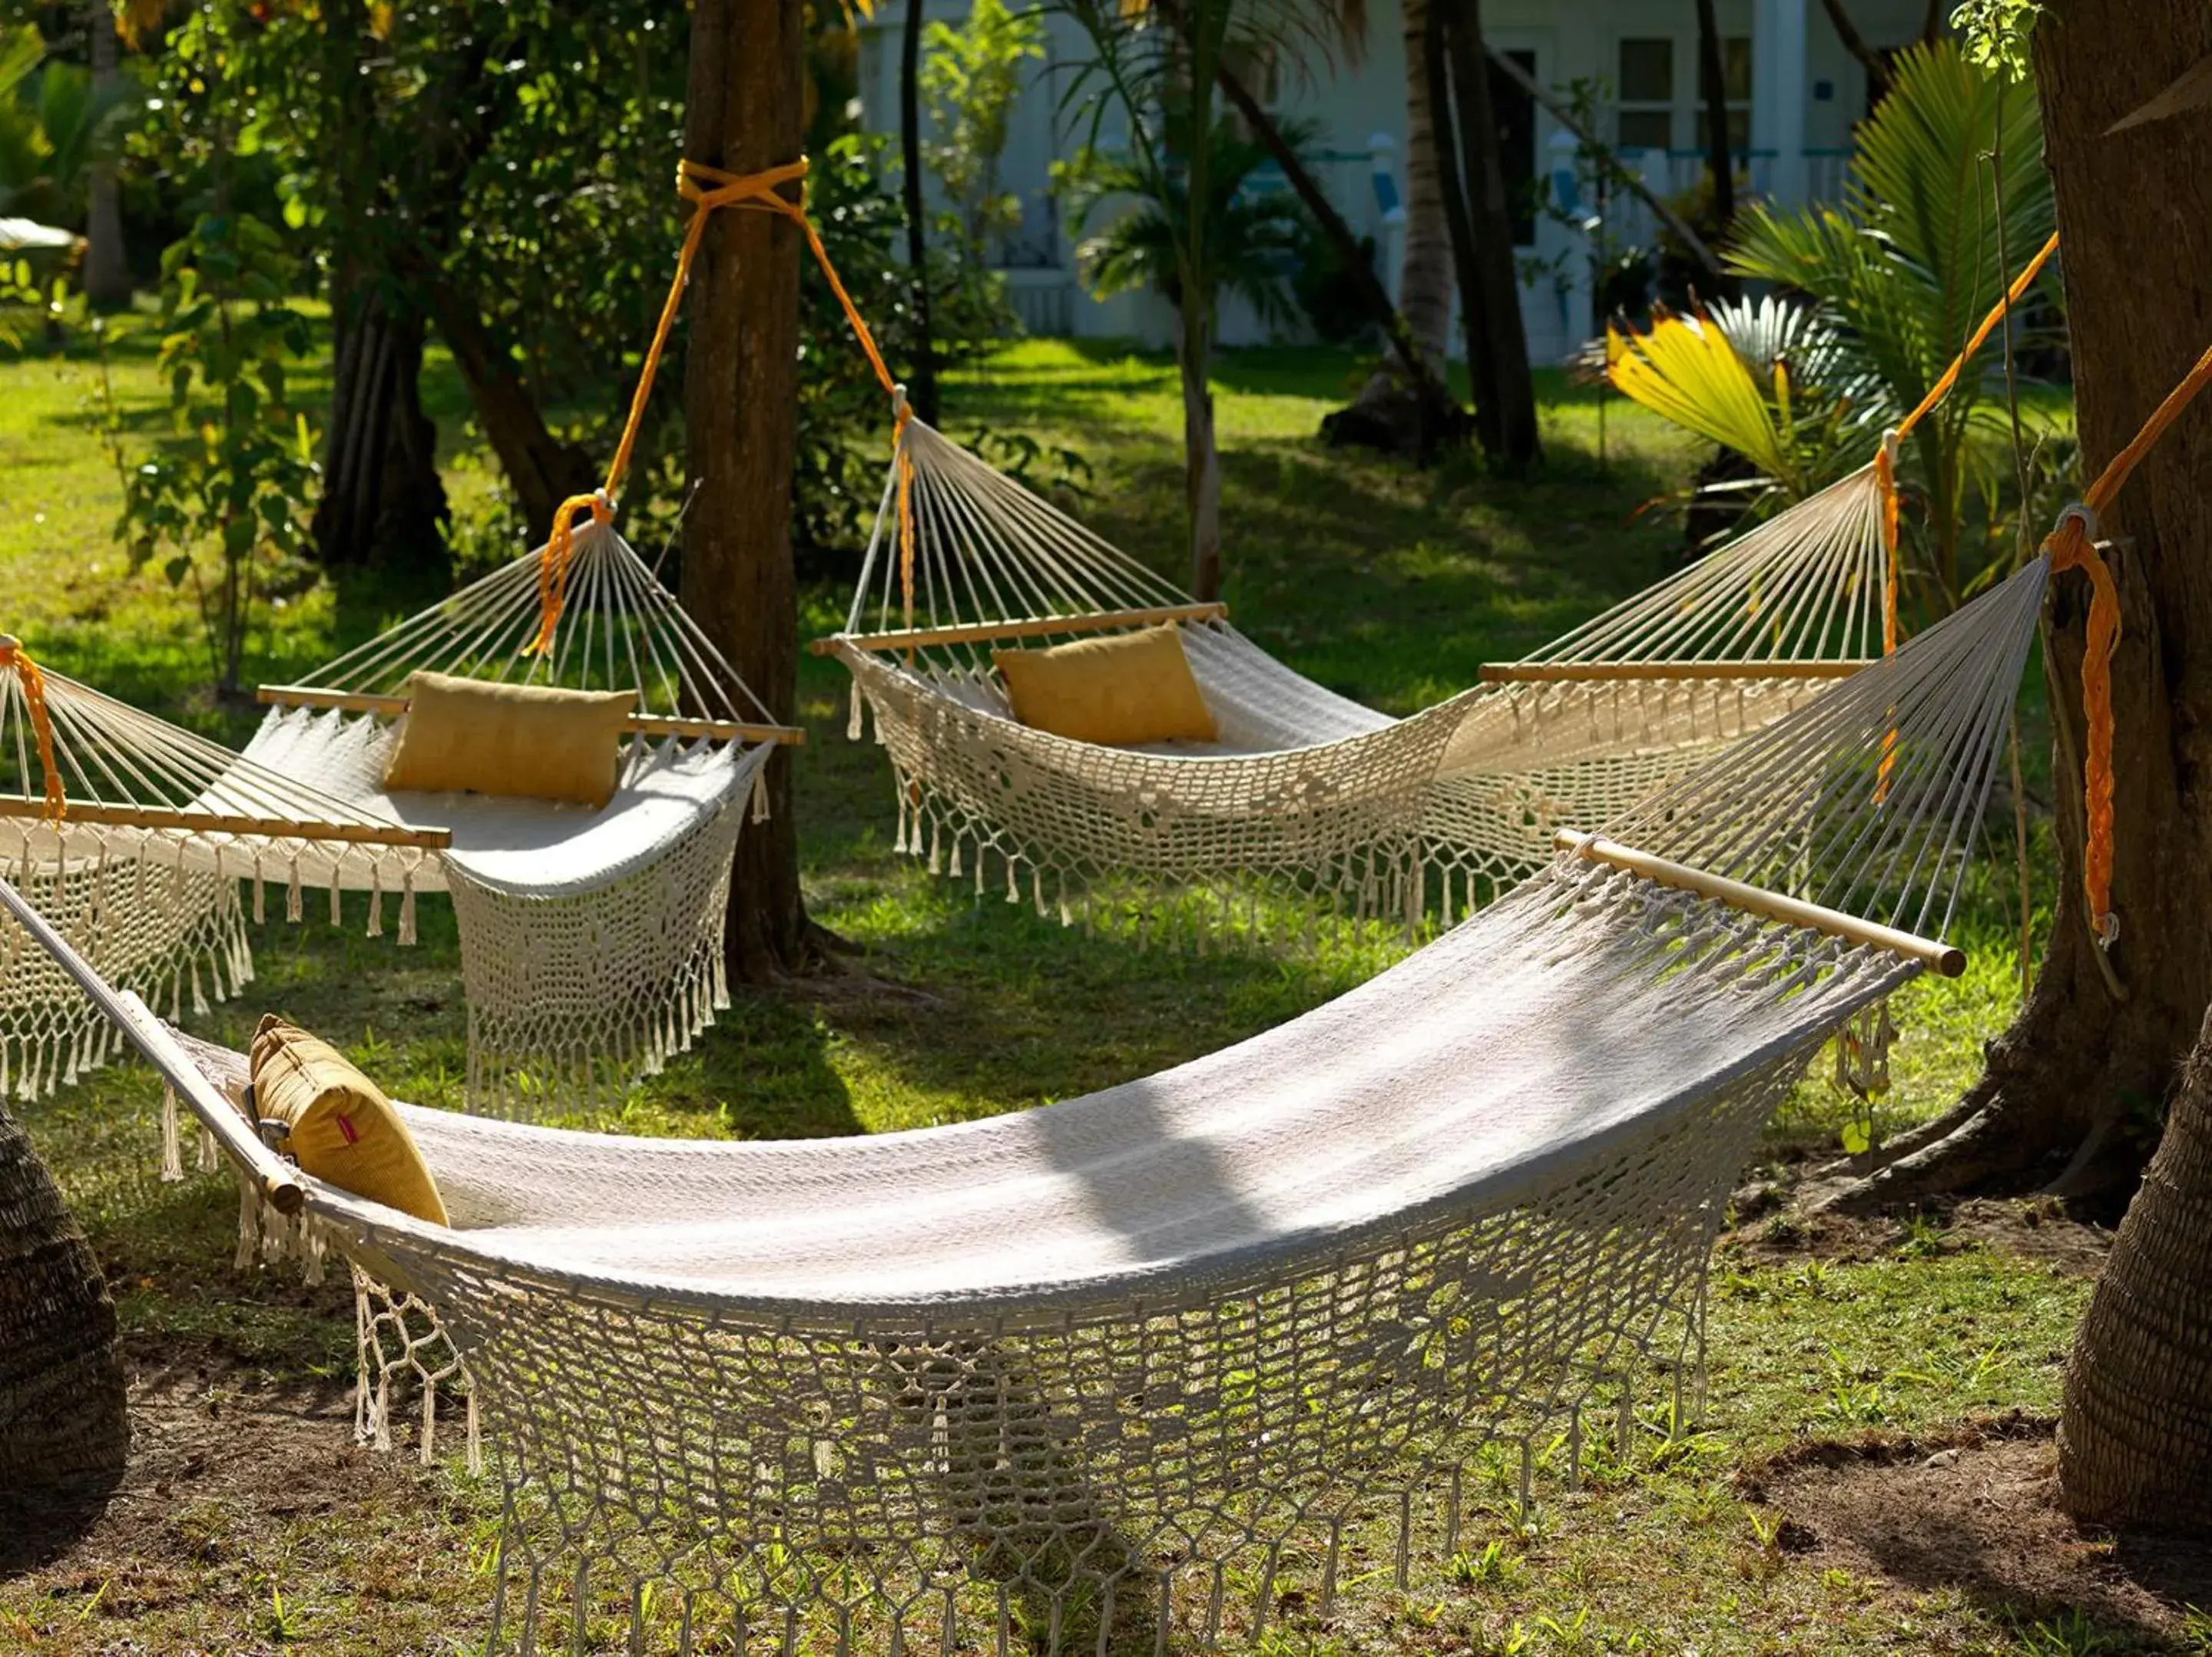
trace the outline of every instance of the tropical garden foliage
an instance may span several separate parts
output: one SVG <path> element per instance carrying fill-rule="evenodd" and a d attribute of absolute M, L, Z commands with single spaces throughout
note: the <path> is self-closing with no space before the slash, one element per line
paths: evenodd
<path fill-rule="evenodd" d="M 1739 274 L 1772 285 L 1783 299 L 1712 307 L 1703 319 L 1680 319 L 1613 347 L 1618 383 L 1632 396 L 1752 461 L 1768 501 L 1800 499 L 1870 458 L 1884 432 L 1917 406 L 2009 283 L 2053 232 L 2052 197 L 2034 98 L 1978 70 L 1956 42 L 1911 48 L 1896 63 L 1893 92 L 1861 128 L 1840 204 L 1788 210 L 1756 203 L 1741 215 L 1729 262 Z M 1907 576 L 1917 602 L 1930 611 L 1948 610 L 2012 565 L 2023 489 L 2012 458 L 2002 351 L 1991 348 L 1999 367 L 1977 363 L 1950 398 L 1917 426 L 1902 458 L 1902 479 L 1920 498 Z M 2010 342 L 2012 359 L 2045 352 L 2057 301 L 2056 280 L 2045 280 L 2025 306 Z M 2071 452 L 2056 440 L 2031 455 L 2026 495 L 2068 462 Z"/>

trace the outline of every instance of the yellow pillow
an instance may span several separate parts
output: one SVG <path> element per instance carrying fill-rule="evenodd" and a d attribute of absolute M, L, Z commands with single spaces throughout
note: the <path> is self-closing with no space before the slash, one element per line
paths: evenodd
<path fill-rule="evenodd" d="M 1072 739 L 1114 746 L 1170 740 L 1213 741 L 1218 729 L 1192 673 L 1178 628 L 1171 623 L 1131 634 L 1087 639 L 1039 651 L 995 651 L 992 659 L 1005 682 L 1015 717 L 1023 724 Z"/>
<path fill-rule="evenodd" d="M 434 792 L 457 790 L 605 807 L 616 789 L 623 727 L 637 701 L 636 691 L 586 692 L 416 672 L 409 683 L 410 707 L 384 774 L 387 789 Z"/>
<path fill-rule="evenodd" d="M 287 1123 L 290 1135 L 283 1146 L 305 1172 L 354 1193 L 440 1225 L 450 1223 L 447 1210 L 421 1152 L 402 1118 L 375 1084 L 329 1045 L 272 1013 L 260 1022 L 251 1047 L 250 1066 L 252 1090 L 251 1116 Z"/>

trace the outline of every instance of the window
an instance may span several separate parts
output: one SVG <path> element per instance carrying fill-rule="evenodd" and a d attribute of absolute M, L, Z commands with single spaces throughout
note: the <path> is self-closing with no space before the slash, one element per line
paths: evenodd
<path fill-rule="evenodd" d="M 1672 149 L 1674 143 L 1675 75 L 1675 42 L 1669 38 L 1622 39 L 1619 46 L 1617 147 L 1625 151 Z"/>

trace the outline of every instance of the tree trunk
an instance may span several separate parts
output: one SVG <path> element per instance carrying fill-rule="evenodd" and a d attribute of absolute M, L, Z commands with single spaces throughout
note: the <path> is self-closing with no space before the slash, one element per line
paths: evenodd
<path fill-rule="evenodd" d="M 1845 0 L 1823 0 L 1825 10 L 1838 39 L 1847 52 L 1861 64 L 1867 76 L 1870 103 L 1878 103 L 1889 91 L 1888 71 L 1884 59 L 1869 46 L 1846 9 Z M 1935 0 L 1931 13 L 1940 9 L 1943 0 Z"/>
<path fill-rule="evenodd" d="M 1452 92 L 1468 233 L 1459 274 L 1477 432 L 1491 464 L 1510 476 L 1524 473 L 1541 460 L 1534 384 L 1521 311 L 1513 219 L 1503 168 L 1479 0 L 1431 0 L 1444 18 L 1445 57 Z"/>
<path fill-rule="evenodd" d="M 1933 45 L 1942 37 L 1946 18 L 1954 8 L 1954 0 L 1928 0 L 1917 38 L 1922 45 Z"/>
<path fill-rule="evenodd" d="M 548 427 L 538 403 L 515 370 L 508 355 L 492 338 L 472 298 L 434 270 L 418 271 L 438 329 L 467 385 L 480 424 L 525 517 L 533 545 L 549 536 L 554 513 L 562 500 L 592 490 L 602 480 L 592 457 L 580 446 L 562 442 Z"/>
<path fill-rule="evenodd" d="M 1203 603 L 1218 598 L 1220 587 L 1220 469 L 1215 432 L 1213 401 L 1204 361 L 1204 331 L 1197 331 L 1198 343 L 1193 344 L 1194 331 L 1188 327 L 1178 336 L 1178 361 L 1183 404 L 1187 506 L 1193 549 L 1192 593 Z"/>
<path fill-rule="evenodd" d="M 131 292 L 116 174 L 112 163 L 99 162 L 90 167 L 88 176 L 88 205 L 82 281 L 88 301 L 96 309 L 111 311 L 128 305 Z M 88 0 L 87 12 L 93 97 L 96 104 L 107 95 L 118 78 L 118 45 L 115 19 L 108 0 Z"/>
<path fill-rule="evenodd" d="M 901 75 L 901 141 L 903 167 L 902 190 L 914 314 L 914 343 L 909 398 L 916 416 L 933 427 L 939 422 L 939 391 L 932 330 L 927 249 L 918 82 L 921 44 L 927 0 L 908 0 L 902 39 Z"/>
<path fill-rule="evenodd" d="M 796 227 L 777 213 L 725 211 L 706 229 L 691 280 L 684 390 L 689 469 L 697 493 L 685 519 L 681 600 L 779 722 L 795 716 L 798 621 L 789 513 L 796 450 L 801 239 Z M 684 140 L 686 157 L 741 174 L 794 161 L 802 151 L 804 0 L 693 0 Z M 775 982 L 814 960 L 799 884 L 789 748 L 779 747 L 767 766 L 769 820 L 748 824 L 739 842 L 732 889 L 727 950 L 732 977 L 756 985 Z"/>
<path fill-rule="evenodd" d="M 311 527 L 319 557 L 325 566 L 441 573 L 448 567 L 444 532 L 451 511 L 436 464 L 436 429 L 420 405 L 420 380 L 425 330 L 419 315 L 394 312 L 380 288 L 365 281 L 335 301 L 343 316 L 337 345 L 329 427 L 325 437 L 323 487 Z"/>
<path fill-rule="evenodd" d="M 2212 995 L 2212 595 L 2202 560 L 2212 537 L 2212 410 L 2189 411 L 2148 458 L 2103 525 L 2122 599 L 2123 629 L 2113 665 L 2117 820 L 2113 899 L 2123 931 L 2104 960 L 2084 918 L 2081 683 L 2088 586 L 2073 574 L 2055 581 L 2045 656 L 2057 742 L 2054 759 L 2060 901 L 2045 963 L 2028 1005 L 1990 1052 L 1985 1075 L 1955 1111 L 1889 1148 L 1894 1162 L 1850 1193 L 1856 1206 L 1987 1185 L 2049 1184 L 2068 1196 L 2125 1192 L 2148 1152 L 2144 1107 L 2166 1096 Z M 2204 347 L 2212 307 L 2212 126 L 2171 123 L 2105 137 L 2105 130 L 2212 48 L 2212 15 L 2196 0 L 2063 0 L 2049 7 L 2034 35 L 2034 54 L 2061 234 L 2084 470 L 2093 474 L 2127 442 Z"/>
<path fill-rule="evenodd" d="M 94 1257 L 21 1126 L 0 1106 L 0 1502 L 15 1499 L 80 1501 L 103 1496 L 122 1473 L 129 1442 L 125 1380 L 118 1348 L 116 1314 Z"/>
<path fill-rule="evenodd" d="M 2065 1506 L 2077 1517 L 2100 1525 L 2212 1531 L 2212 1017 L 2208 1017 L 2172 1108 L 2159 1149 L 2120 1228 L 2069 1356 L 2059 1436 L 2061 1490 Z"/>
<path fill-rule="evenodd" d="M 1433 112 L 1437 97 L 1429 76 L 1428 19 L 1432 0 L 1404 0 L 1403 35 L 1407 64 L 1407 120 L 1405 159 L 1405 233 L 1398 305 L 1425 360 L 1441 377 L 1449 349 L 1454 282 L 1451 244 L 1437 156 L 1438 136 Z"/>
<path fill-rule="evenodd" d="M 1733 149 L 1730 143 L 1723 42 L 1717 21 L 1716 0 L 1697 0 L 1699 75 L 1703 100 L 1708 167 L 1713 181 L 1714 240 L 1724 242 L 1729 235 L 1735 209 Z"/>

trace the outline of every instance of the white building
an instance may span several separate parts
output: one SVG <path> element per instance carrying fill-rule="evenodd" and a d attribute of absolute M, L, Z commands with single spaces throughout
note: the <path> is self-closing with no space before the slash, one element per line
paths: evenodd
<path fill-rule="evenodd" d="M 1605 92 L 1604 137 L 1666 197 L 1692 187 L 1704 173 L 1695 0 L 1486 0 L 1483 23 L 1492 51 L 1512 56 L 1547 88 L 1587 82 Z M 1839 191 L 1853 127 L 1869 109 L 1866 72 L 1838 39 L 1820 0 L 1717 0 L 1733 107 L 1754 192 L 1786 203 L 1832 198 Z M 1063 16 L 1049 15 L 1043 61 L 1031 64 L 1002 167 L 1002 185 L 1022 197 L 1026 222 L 1002 253 L 1017 308 L 1032 334 L 1133 337 L 1158 344 L 1170 337 L 1171 320 L 1164 302 L 1145 294 L 1096 301 L 1077 279 L 1072 231 L 1048 187 L 1052 161 L 1072 155 L 1081 131 L 1060 106 L 1062 88 L 1091 53 L 1081 30 Z M 1355 230 L 1375 240 L 1385 279 L 1395 285 L 1400 258 L 1407 62 L 1397 0 L 1370 0 L 1367 49 L 1358 64 L 1254 76 L 1274 114 L 1317 126 L 1321 180 Z M 1555 360 L 1590 331 L 1589 241 L 1564 218 L 1584 215 L 1591 203 L 1576 199 L 1576 215 L 1524 212 L 1524 315 L 1537 361 Z M 864 123 L 871 130 L 897 131 L 899 40 L 908 3 L 956 26 L 967 15 L 969 0 L 886 0 L 877 6 L 860 42 L 860 89 Z M 1496 78 L 1509 167 L 1558 203 L 1557 174 L 1571 175 L 1574 142 L 1547 112 Z M 1874 48 L 1891 49 L 1913 39 L 1927 15 L 1927 0 L 1850 0 L 1850 15 Z M 1616 247 L 1650 240 L 1650 215 L 1632 202 L 1615 200 L 1604 235 Z M 1233 308 L 1222 320 L 1225 343 L 1258 343 L 1264 330 Z"/>

